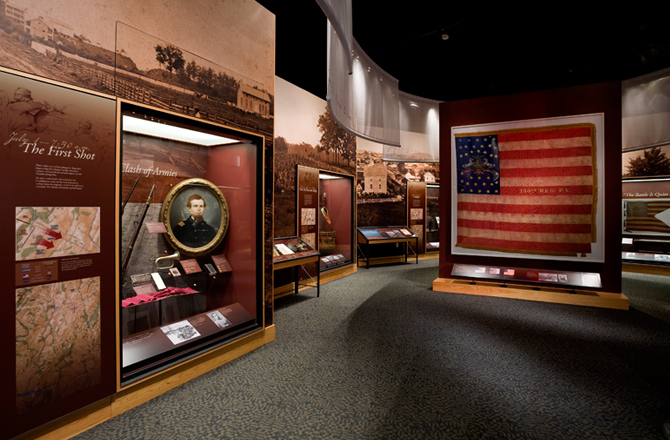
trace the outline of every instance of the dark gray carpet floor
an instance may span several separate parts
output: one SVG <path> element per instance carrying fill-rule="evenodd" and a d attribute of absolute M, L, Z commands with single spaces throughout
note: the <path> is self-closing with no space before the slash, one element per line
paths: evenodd
<path fill-rule="evenodd" d="M 661 426 L 670 415 L 670 322 L 635 308 L 622 311 L 433 292 L 431 286 L 438 273 L 438 260 L 360 270 L 357 274 L 323 285 L 318 299 L 313 290 L 277 300 L 275 317 L 277 340 L 75 437 L 79 440 L 94 439 L 532 439 L 664 439 Z M 637 280 L 626 279 L 625 289 L 643 285 Z M 669 296 L 668 280 L 658 280 L 664 287 Z"/>

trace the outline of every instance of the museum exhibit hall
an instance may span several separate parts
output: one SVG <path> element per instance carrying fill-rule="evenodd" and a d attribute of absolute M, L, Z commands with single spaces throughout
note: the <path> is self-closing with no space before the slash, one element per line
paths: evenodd
<path fill-rule="evenodd" d="M 0 0 L 0 127 L 5 188 L 0 215 L 14 218 L 15 237 L 2 241 L 3 332 L 0 406 L 7 420 L 2 439 L 475 439 L 670 439 L 670 110 L 670 39 L 663 16 L 646 7 L 551 6 L 549 13 L 522 12 L 514 5 L 449 4 L 432 0 L 398 8 L 352 0 L 257 0 L 130 1 Z"/>

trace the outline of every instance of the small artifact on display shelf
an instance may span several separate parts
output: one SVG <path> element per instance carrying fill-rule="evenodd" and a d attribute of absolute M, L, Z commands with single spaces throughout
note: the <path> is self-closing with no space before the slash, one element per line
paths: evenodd
<path fill-rule="evenodd" d="M 290 255 L 294 253 L 288 246 L 282 243 L 278 243 L 280 244 L 275 245 L 275 248 L 280 255 Z"/>
<path fill-rule="evenodd" d="M 214 276 L 217 272 L 217 271 L 212 264 L 208 263 L 207 263 L 204 265 L 208 275 L 210 276 Z"/>
<path fill-rule="evenodd" d="M 132 284 L 135 285 L 149 283 L 153 280 L 152 279 L 151 274 L 147 273 L 142 273 L 144 274 L 138 274 L 132 275 L 130 276 Z"/>

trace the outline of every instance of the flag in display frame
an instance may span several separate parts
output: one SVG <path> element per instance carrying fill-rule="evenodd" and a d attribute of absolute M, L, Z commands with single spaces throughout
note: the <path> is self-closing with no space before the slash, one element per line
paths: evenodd
<path fill-rule="evenodd" d="M 604 113 L 452 127 L 451 220 L 451 253 L 457 255 L 492 256 L 513 258 L 599 262 L 604 262 Z"/>

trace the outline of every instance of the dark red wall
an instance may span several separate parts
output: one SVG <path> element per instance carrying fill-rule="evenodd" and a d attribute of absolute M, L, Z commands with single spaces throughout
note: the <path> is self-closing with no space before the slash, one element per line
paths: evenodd
<path fill-rule="evenodd" d="M 621 293 L 621 90 L 621 84 L 617 82 L 599 84 L 469 100 L 442 103 L 440 107 L 440 169 L 447 173 L 451 173 L 451 128 L 457 126 L 598 113 L 604 113 L 605 133 L 604 155 L 605 159 L 605 263 L 568 262 L 454 255 L 450 254 L 451 245 L 450 222 L 444 222 L 440 232 L 440 261 L 439 278 L 449 278 L 453 264 L 508 265 L 527 268 L 541 268 L 572 271 L 597 272 L 601 274 L 604 292 Z M 450 219 L 451 195 L 450 178 L 443 178 L 440 188 L 440 214 L 443 219 Z"/>

